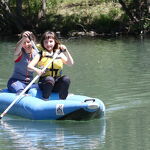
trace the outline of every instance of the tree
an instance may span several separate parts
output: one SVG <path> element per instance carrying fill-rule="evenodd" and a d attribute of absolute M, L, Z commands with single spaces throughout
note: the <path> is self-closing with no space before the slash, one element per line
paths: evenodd
<path fill-rule="evenodd" d="M 5 26 L 8 27 L 9 27 L 13 29 L 13 26 L 14 28 L 15 26 L 20 33 L 23 29 L 23 28 L 20 21 L 18 21 L 18 18 L 16 14 L 12 12 L 8 4 L 9 1 L 1 0 L 0 2 L 0 6 L 1 18 L 0 18 L 3 22 L 4 23 L 0 25 L 1 31 Z"/>
<path fill-rule="evenodd" d="M 22 0 L 16 0 L 16 13 L 20 16 L 22 17 Z"/>
<path fill-rule="evenodd" d="M 137 32 L 139 34 L 143 34 L 144 32 L 148 32 L 149 30 L 150 25 L 149 20 L 149 7 L 148 5 L 150 0 L 118 0 L 126 14 L 129 17 L 130 21 L 129 26 L 130 30 L 131 28 L 135 30 L 134 32 Z"/>
<path fill-rule="evenodd" d="M 38 20 L 39 20 L 43 17 L 45 17 L 46 13 L 46 1 L 48 0 L 41 0 L 42 4 L 42 6 L 41 10 L 39 10 L 38 16 Z"/>
<path fill-rule="evenodd" d="M 150 12 L 150 0 L 147 0 L 148 10 L 149 14 Z"/>

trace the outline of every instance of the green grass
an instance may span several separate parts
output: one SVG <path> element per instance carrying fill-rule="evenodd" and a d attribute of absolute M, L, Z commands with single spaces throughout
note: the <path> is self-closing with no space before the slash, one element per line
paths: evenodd
<path fill-rule="evenodd" d="M 46 13 L 48 14 L 52 14 L 54 11 L 55 13 L 55 18 L 62 18 L 60 19 L 59 20 L 59 25 L 55 22 L 55 25 L 57 24 L 57 28 L 61 31 L 63 29 L 64 33 L 76 31 L 83 31 L 83 28 L 88 31 L 94 30 L 95 31 L 101 33 L 106 33 L 111 32 L 115 29 L 114 33 L 117 29 L 117 26 L 119 26 L 118 20 L 122 17 L 123 13 L 121 9 L 121 7 L 118 3 L 110 2 L 103 2 L 103 0 L 73 0 L 75 1 L 69 0 L 58 0 L 55 9 L 48 9 L 50 10 Z M 52 16 L 53 15 L 49 15 L 48 20 L 52 20 Z M 54 22 L 52 23 L 51 21 L 52 25 Z"/>

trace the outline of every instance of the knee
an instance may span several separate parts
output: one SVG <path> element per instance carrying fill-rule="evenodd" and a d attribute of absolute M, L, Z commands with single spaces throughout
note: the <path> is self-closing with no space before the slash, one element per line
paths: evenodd
<path fill-rule="evenodd" d="M 63 76 L 62 79 L 63 83 L 65 83 L 69 85 L 71 82 L 69 77 L 67 76 Z"/>
<path fill-rule="evenodd" d="M 22 91 L 26 86 L 25 84 L 19 81 L 16 81 L 11 79 L 11 80 L 8 81 L 7 86 L 8 90 L 13 93 L 18 93 Z"/>
<path fill-rule="evenodd" d="M 49 76 L 48 75 L 45 79 L 45 83 L 49 83 L 53 85 L 54 85 L 55 81 L 55 79 L 53 77 Z"/>

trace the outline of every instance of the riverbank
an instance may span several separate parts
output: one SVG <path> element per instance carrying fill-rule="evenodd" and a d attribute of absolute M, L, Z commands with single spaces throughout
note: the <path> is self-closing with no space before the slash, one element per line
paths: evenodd
<path fill-rule="evenodd" d="M 115 36 L 124 33 L 122 32 L 126 32 L 123 15 L 124 15 L 123 11 L 121 9 L 121 5 L 117 3 L 113 2 L 103 2 L 93 1 L 92 3 L 89 1 L 82 0 L 78 1 L 77 0 L 73 2 L 68 3 L 70 2 L 58 3 L 57 6 L 57 12 L 56 10 L 54 14 L 54 10 L 50 10 L 46 13 L 49 14 L 45 16 L 45 20 L 42 20 L 42 22 L 39 22 L 38 26 L 40 30 L 36 32 L 42 32 L 48 29 L 50 29 L 59 32 L 64 35 L 67 36 L 102 36 L 106 35 Z"/>
<path fill-rule="evenodd" d="M 113 2 L 104 2 L 93 0 L 95 1 L 79 0 L 74 0 L 73 2 L 69 0 L 67 0 L 62 2 L 58 1 L 52 5 L 53 4 L 47 4 L 47 10 L 43 16 L 41 16 L 39 12 L 38 12 L 40 8 L 38 8 L 40 4 L 37 4 L 36 8 L 34 5 L 34 1 L 31 2 L 29 8 L 26 7 L 28 6 L 23 6 L 22 15 L 24 16 L 19 18 L 16 21 L 12 22 L 12 18 L 8 19 L 4 23 L 0 25 L 1 35 L 12 35 L 19 34 L 21 30 L 30 30 L 37 34 L 41 34 L 47 30 L 51 30 L 60 33 L 65 36 L 83 36 L 87 35 L 91 36 L 100 35 L 111 35 L 120 33 L 125 31 L 122 15 L 123 15 L 120 4 Z M 15 7 L 14 5 L 12 8 Z M 30 11 L 30 13 L 27 12 Z M 13 23 L 15 22 L 16 24 Z"/>
<path fill-rule="evenodd" d="M 129 34 L 133 35 L 137 35 L 141 34 L 143 35 L 149 32 L 148 26 L 150 25 L 146 22 L 145 23 L 141 22 L 142 18 L 137 22 L 132 22 L 131 18 L 127 14 L 122 8 L 122 5 L 117 1 L 107 0 L 73 0 L 75 1 L 69 0 L 64 0 L 58 1 L 54 0 L 50 2 L 45 3 L 45 6 L 41 4 L 41 1 L 37 1 L 33 0 L 28 4 L 22 2 L 22 7 L 17 9 L 21 9 L 20 10 L 21 14 L 16 13 L 17 5 L 15 2 L 8 5 L 10 10 L 9 12 L 3 8 L 0 12 L 0 17 L 1 21 L 0 28 L 1 36 L 11 35 L 13 36 L 21 33 L 22 31 L 29 30 L 33 32 L 38 35 L 40 35 L 47 30 L 55 31 L 57 33 L 66 37 L 94 36 L 111 37 Z M 133 8 L 137 8 L 135 4 Z"/>

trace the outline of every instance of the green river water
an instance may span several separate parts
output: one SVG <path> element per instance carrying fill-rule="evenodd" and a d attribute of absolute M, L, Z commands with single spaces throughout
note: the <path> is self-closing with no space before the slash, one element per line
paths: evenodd
<path fill-rule="evenodd" d="M 70 93 L 85 95 L 98 98 L 103 101 L 106 107 L 106 113 L 104 118 L 88 121 L 33 121 L 7 115 L 0 121 L 0 150 L 13 150 L 11 149 L 20 150 L 54 150 L 150 150 L 150 72 L 150 38 L 140 39 L 125 37 L 127 38 L 111 39 L 94 39 L 90 38 L 86 39 L 77 39 L 63 40 L 64 43 L 68 48 L 74 59 L 75 63 L 72 67 L 64 66 L 64 74 L 70 75 L 71 81 Z M 5 88 L 7 81 L 13 70 L 13 51 L 15 47 L 16 41 L 0 40 L 0 88 Z"/>

